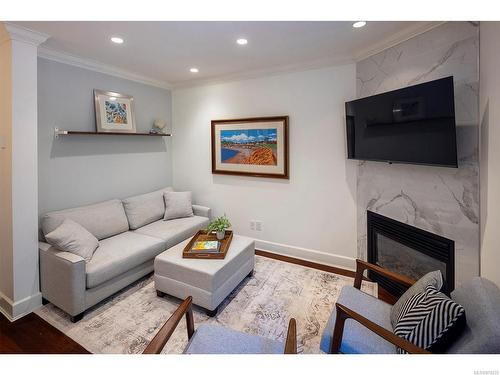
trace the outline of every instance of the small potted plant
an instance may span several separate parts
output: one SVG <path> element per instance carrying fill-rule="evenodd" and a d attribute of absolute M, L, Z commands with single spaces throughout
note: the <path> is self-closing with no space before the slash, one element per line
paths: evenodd
<path fill-rule="evenodd" d="M 207 233 L 209 233 L 215 231 L 217 239 L 220 240 L 224 239 L 225 235 L 225 232 L 231 225 L 225 214 L 215 219 L 211 222 L 210 223 L 207 228 Z"/>

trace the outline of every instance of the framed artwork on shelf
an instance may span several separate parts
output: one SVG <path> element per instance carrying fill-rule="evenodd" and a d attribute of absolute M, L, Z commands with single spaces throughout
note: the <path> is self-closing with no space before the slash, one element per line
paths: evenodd
<path fill-rule="evenodd" d="M 268 117 L 222 120 L 211 120 L 212 173 L 217 174 L 244 175 L 249 176 L 278 178 L 289 179 L 288 146 L 288 116 L 278 116 L 274 117 Z"/>
<path fill-rule="evenodd" d="M 134 100 L 132 96 L 108 91 L 94 90 L 94 95 L 96 122 L 96 131 L 99 133 L 113 132 L 136 133 L 136 129 L 134 109 Z"/>

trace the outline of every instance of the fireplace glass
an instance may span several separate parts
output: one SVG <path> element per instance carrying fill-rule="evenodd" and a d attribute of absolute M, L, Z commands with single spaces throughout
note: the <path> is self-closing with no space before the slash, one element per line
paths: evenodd
<path fill-rule="evenodd" d="M 401 243 L 393 240 L 379 233 L 376 234 L 377 248 L 377 253 L 375 263 L 380 266 L 391 271 L 408 276 L 415 280 L 417 280 L 427 273 L 436 270 L 440 270 L 442 275 L 446 275 L 446 263 L 420 252 Z"/>

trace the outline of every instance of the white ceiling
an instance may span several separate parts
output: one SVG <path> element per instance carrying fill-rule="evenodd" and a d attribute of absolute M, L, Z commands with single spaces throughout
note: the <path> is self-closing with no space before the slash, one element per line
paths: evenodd
<path fill-rule="evenodd" d="M 14 22 L 19 25 L 51 36 L 42 46 L 42 56 L 51 54 L 46 51 L 57 51 L 101 64 L 150 79 L 165 86 L 181 86 L 289 70 L 326 66 L 348 62 L 378 51 L 432 27 L 434 23 L 424 22 L 369 22 L 364 28 L 354 29 L 351 22 L 304 22 Z M 120 36 L 126 41 L 123 45 L 117 45 L 110 42 L 110 36 Z M 239 36 L 249 40 L 246 46 L 237 45 L 235 41 Z M 189 72 L 190 67 L 199 67 L 199 73 L 195 74 Z"/>

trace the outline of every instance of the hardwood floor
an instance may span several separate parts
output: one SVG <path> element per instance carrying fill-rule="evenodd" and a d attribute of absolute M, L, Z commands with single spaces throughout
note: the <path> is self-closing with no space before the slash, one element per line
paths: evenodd
<path fill-rule="evenodd" d="M 15 354 L 19 353 L 28 354 L 90 354 L 86 349 L 35 314 L 33 313 L 11 323 L 0 313 L 0 354 Z M 256 250 L 257 255 L 263 256 L 279 260 L 346 276 L 350 277 L 354 277 L 354 272 L 352 271 L 330 266 L 272 253 L 260 250 Z M 397 299 L 381 288 L 379 286 L 379 298 L 389 303 L 393 304 Z"/>
<path fill-rule="evenodd" d="M 90 354 L 87 350 L 42 319 L 37 315 L 32 313 L 13 322 L 11 322 L 0 313 L 0 354 Z"/>

